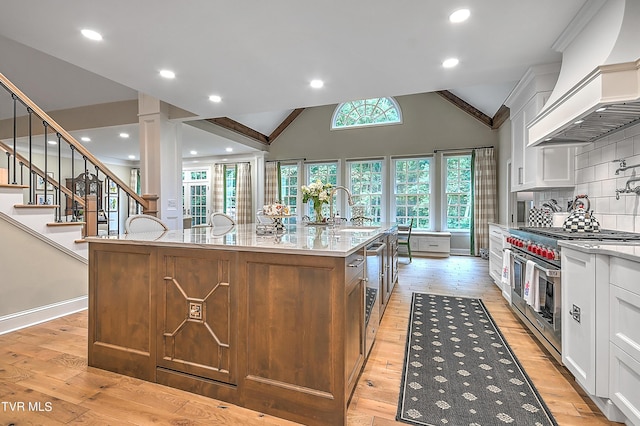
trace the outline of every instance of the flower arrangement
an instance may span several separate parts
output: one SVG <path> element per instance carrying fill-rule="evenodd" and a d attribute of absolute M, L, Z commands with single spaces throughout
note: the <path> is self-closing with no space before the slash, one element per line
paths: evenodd
<path fill-rule="evenodd" d="M 324 218 L 322 212 L 322 206 L 330 202 L 330 191 L 333 186 L 331 183 L 323 183 L 319 180 L 318 180 L 307 186 L 304 185 L 301 187 L 303 195 L 303 202 L 306 203 L 313 200 L 313 207 L 315 214 L 315 222 L 323 222 Z"/>
<path fill-rule="evenodd" d="M 268 216 L 286 216 L 290 214 L 289 206 L 277 202 L 269 205 L 263 205 L 263 213 Z"/>

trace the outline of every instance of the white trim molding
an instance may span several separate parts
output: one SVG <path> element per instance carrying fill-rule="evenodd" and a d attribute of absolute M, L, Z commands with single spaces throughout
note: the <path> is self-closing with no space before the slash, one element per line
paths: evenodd
<path fill-rule="evenodd" d="M 0 317 L 0 335 L 28 327 L 74 313 L 87 309 L 88 305 L 88 296 L 83 296 L 76 298 L 67 300 L 7 315 Z"/>

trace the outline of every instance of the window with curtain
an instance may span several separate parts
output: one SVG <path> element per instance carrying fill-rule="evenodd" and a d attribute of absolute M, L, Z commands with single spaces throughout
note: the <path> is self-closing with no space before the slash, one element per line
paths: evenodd
<path fill-rule="evenodd" d="M 471 195 L 472 187 L 472 166 L 471 168 L 472 159 L 470 153 L 469 155 L 459 155 L 445 156 L 445 182 L 446 216 L 446 226 L 448 230 L 462 230 L 466 231 L 470 230 L 471 225 L 472 207 L 472 199 Z"/>
<path fill-rule="evenodd" d="M 378 224 L 382 222 L 383 189 L 384 173 L 383 160 L 365 160 L 361 161 L 350 161 L 348 164 L 348 180 L 354 203 L 364 207 L 364 216 L 370 218 L 373 224 Z"/>
<path fill-rule="evenodd" d="M 281 198 L 280 202 L 288 206 L 289 206 L 291 214 L 295 216 L 297 211 L 299 196 L 298 186 L 299 180 L 299 168 L 297 164 L 280 164 L 280 190 Z M 295 217 L 293 217 L 288 219 L 290 223 L 295 223 Z"/>
<path fill-rule="evenodd" d="M 236 191 L 237 169 L 236 165 L 232 165 L 226 166 L 225 164 L 224 171 L 225 186 L 224 203 L 224 212 L 228 215 L 234 218 L 236 217 Z"/>
<path fill-rule="evenodd" d="M 431 166 L 432 158 L 428 157 L 420 158 L 393 159 L 394 187 L 394 204 L 395 216 L 391 219 L 402 225 L 408 225 L 413 217 L 414 221 L 414 228 L 425 229 L 432 229 L 431 212 Z"/>
<path fill-rule="evenodd" d="M 390 97 L 375 98 L 359 100 L 342 103 L 337 106 L 334 112 L 332 120 L 332 129 L 338 129 L 389 124 L 399 124 L 403 121 L 400 108 L 396 101 Z"/>
<path fill-rule="evenodd" d="M 319 180 L 323 183 L 330 183 L 335 186 L 338 185 L 338 175 L 339 171 L 338 162 L 311 163 L 305 164 L 307 180 L 306 185 Z M 305 214 L 308 215 L 313 216 L 312 207 L 310 203 L 305 206 Z M 327 218 L 329 215 L 329 205 L 323 205 L 323 213 Z M 334 194 L 334 208 L 336 201 L 336 197 Z"/>

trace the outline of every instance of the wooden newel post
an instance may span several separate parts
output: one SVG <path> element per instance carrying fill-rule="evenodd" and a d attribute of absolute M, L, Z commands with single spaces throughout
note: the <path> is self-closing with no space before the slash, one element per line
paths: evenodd
<path fill-rule="evenodd" d="M 85 236 L 96 236 L 98 233 L 97 210 L 97 197 L 94 195 L 88 195 L 86 198 L 86 204 L 83 215 L 84 215 L 85 227 Z"/>
<path fill-rule="evenodd" d="M 157 195 L 153 194 L 145 194 L 141 197 L 148 202 L 148 206 L 147 208 L 143 208 L 143 214 L 151 215 L 152 216 L 157 217 L 158 211 L 158 201 L 159 197 Z"/>

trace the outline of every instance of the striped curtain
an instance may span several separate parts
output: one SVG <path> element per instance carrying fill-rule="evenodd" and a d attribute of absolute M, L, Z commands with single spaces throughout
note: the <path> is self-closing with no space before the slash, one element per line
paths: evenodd
<path fill-rule="evenodd" d="M 252 203 L 251 176 L 250 163 L 239 163 L 237 166 L 236 191 L 236 222 L 239 224 L 244 224 L 253 222 L 254 217 Z"/>
<path fill-rule="evenodd" d="M 279 197 L 279 179 L 278 175 L 279 163 L 280 162 L 273 161 L 265 163 L 265 178 L 264 201 L 265 204 L 271 204 L 277 201 L 281 201 Z"/>
<path fill-rule="evenodd" d="M 224 164 L 214 164 L 213 169 L 213 173 L 211 183 L 211 213 L 220 212 L 224 212 L 225 179 L 224 178 Z"/>
<path fill-rule="evenodd" d="M 479 255 L 481 248 L 489 249 L 489 232 L 488 223 L 495 222 L 497 206 L 497 187 L 496 164 L 494 152 L 494 148 L 484 148 L 474 150 L 474 186 L 473 201 L 474 205 L 473 214 L 474 214 L 473 221 L 474 225 L 473 236 L 474 243 L 472 247 L 475 255 Z"/>
<path fill-rule="evenodd" d="M 140 172 L 140 168 L 132 168 L 130 172 L 130 180 L 129 184 L 130 188 L 136 192 L 136 194 L 140 195 L 140 178 L 139 180 Z M 138 204 L 133 198 L 129 198 L 129 216 L 134 215 L 139 213 L 138 208 Z"/>

